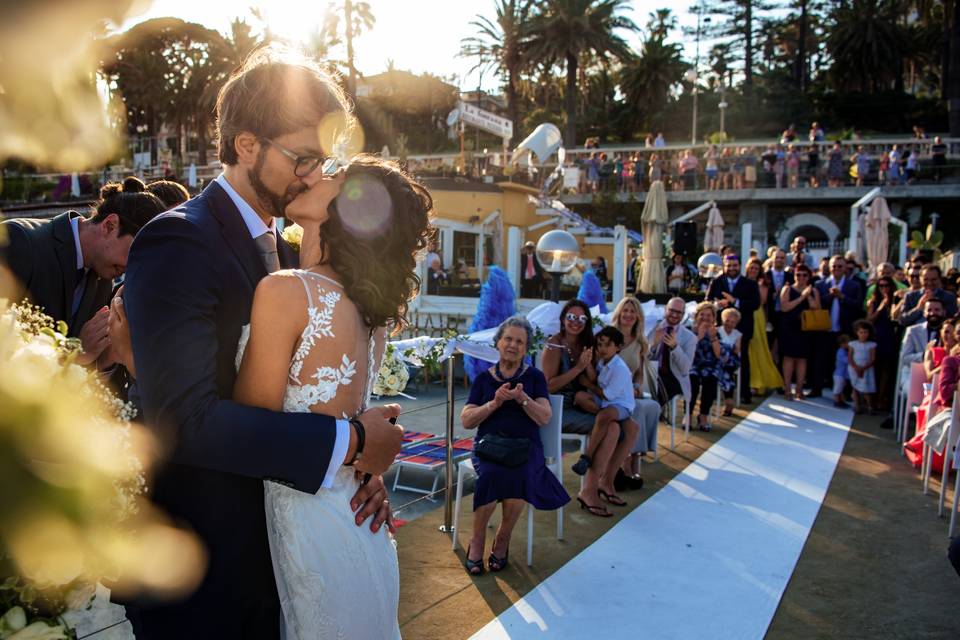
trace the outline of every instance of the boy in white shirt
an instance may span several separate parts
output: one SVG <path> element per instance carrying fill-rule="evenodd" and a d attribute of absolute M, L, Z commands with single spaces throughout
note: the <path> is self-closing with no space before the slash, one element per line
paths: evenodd
<path fill-rule="evenodd" d="M 573 466 L 572 470 L 579 475 L 584 475 L 590 466 L 592 456 L 600 439 L 596 436 L 612 422 L 616 423 L 629 419 L 635 407 L 635 403 L 632 374 L 628 366 L 618 354 L 624 340 L 623 335 L 616 327 L 606 326 L 596 334 L 596 352 L 598 357 L 596 384 L 588 381 L 585 385 L 592 391 L 576 393 L 575 404 L 586 411 L 597 414 L 592 432 L 588 449 Z"/>

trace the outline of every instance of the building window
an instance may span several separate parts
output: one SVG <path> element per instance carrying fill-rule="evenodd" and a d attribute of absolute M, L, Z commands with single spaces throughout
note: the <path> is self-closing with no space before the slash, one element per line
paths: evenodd
<path fill-rule="evenodd" d="M 458 231 L 454 231 L 453 238 L 453 250 L 454 264 L 460 264 L 461 259 L 467 267 L 476 267 L 478 234 L 474 233 Z"/>

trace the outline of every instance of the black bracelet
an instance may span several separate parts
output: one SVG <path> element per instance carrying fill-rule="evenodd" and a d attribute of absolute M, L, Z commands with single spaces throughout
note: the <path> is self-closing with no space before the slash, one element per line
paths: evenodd
<path fill-rule="evenodd" d="M 364 449 L 365 443 L 365 428 L 358 418 L 352 418 L 349 421 L 357 436 L 357 444 L 353 458 L 345 466 L 352 466 L 360 457 Z"/>

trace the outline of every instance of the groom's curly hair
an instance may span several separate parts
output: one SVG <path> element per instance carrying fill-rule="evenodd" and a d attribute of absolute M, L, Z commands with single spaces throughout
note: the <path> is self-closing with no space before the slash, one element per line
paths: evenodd
<path fill-rule="evenodd" d="M 405 326 L 409 300 L 419 291 L 420 279 L 416 272 L 418 254 L 422 255 L 434 230 L 430 222 L 433 205 L 432 197 L 426 189 L 396 164 L 368 155 L 360 155 L 351 160 L 341 194 L 329 207 L 330 218 L 320 228 L 321 261 L 330 265 L 338 275 L 346 293 L 357 307 L 368 327 L 391 326 L 396 333 Z M 377 183 L 382 184 L 389 196 L 389 202 L 375 198 L 377 192 L 384 193 Z"/>

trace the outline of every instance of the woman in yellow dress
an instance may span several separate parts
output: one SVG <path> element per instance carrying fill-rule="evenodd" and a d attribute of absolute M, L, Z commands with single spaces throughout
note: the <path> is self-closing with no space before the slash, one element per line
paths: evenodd
<path fill-rule="evenodd" d="M 770 286 L 763 274 L 761 261 L 757 258 L 753 258 L 748 261 L 745 272 L 746 277 L 757 282 L 760 293 L 761 303 L 754 313 L 754 331 L 753 336 L 749 343 L 748 355 L 750 364 L 750 388 L 761 394 L 769 390 L 783 388 L 783 379 L 774 362 L 770 351 L 766 333 L 767 320 L 765 311 L 771 290 Z"/>

